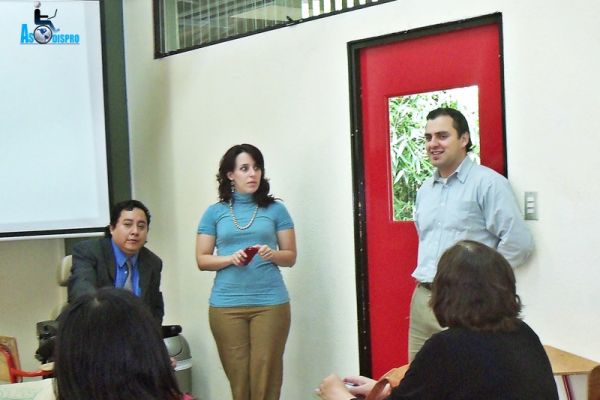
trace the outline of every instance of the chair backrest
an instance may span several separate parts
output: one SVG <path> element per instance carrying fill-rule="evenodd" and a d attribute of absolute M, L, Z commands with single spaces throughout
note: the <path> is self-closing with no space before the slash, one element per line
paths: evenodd
<path fill-rule="evenodd" d="M 14 337 L 4 336 L 0 336 L 0 345 L 5 349 L 9 356 L 5 356 L 4 353 L 0 356 L 0 381 L 8 382 L 12 382 L 10 370 L 10 363 L 13 363 L 12 367 L 15 368 L 20 369 L 20 360 L 19 358 L 16 340 Z"/>
<path fill-rule="evenodd" d="M 62 260 L 59 266 L 57 273 L 57 281 L 60 287 L 67 287 L 71 271 L 72 263 L 72 255 L 66 255 Z"/>
<path fill-rule="evenodd" d="M 593 368 L 590 372 L 588 376 L 588 400 L 600 400 L 600 365 Z"/>
<path fill-rule="evenodd" d="M 41 369 L 33 371 L 25 371 L 20 369 L 20 361 L 15 337 L 0 336 L 0 381 L 4 381 L 10 383 L 17 383 L 22 382 L 22 377 L 40 377 L 52 375 L 54 364 L 52 363 L 44 364 Z"/>
<path fill-rule="evenodd" d="M 52 312 L 51 319 L 56 319 L 60 313 L 67 303 L 68 299 L 68 295 L 67 290 L 68 283 L 71 272 L 72 262 L 72 255 L 68 255 L 63 258 L 58 266 L 56 275 L 58 284 L 61 288 L 59 298 L 59 303 Z"/>

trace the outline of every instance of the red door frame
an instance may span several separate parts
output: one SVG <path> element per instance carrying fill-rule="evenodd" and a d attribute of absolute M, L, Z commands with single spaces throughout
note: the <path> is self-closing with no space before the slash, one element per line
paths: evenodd
<path fill-rule="evenodd" d="M 358 324 L 360 367 L 361 374 L 368 376 L 381 373 L 381 367 L 373 364 L 373 355 L 382 351 L 381 346 L 373 352 L 371 325 L 371 312 L 367 250 L 367 230 L 364 155 L 363 144 L 364 140 L 363 131 L 363 107 L 361 101 L 361 50 L 412 39 L 486 25 L 493 24 L 498 26 L 500 54 L 502 54 L 502 18 L 500 12 L 476 18 L 447 23 L 379 37 L 352 42 L 348 43 L 348 52 L 350 76 L 352 157 L 355 231 L 355 246 Z M 502 133 L 496 142 L 488 143 L 488 150 L 482 146 L 481 152 L 482 162 L 506 176 L 505 122 L 504 107 L 503 72 L 502 57 L 500 57 L 500 68 L 501 114 L 496 122 L 502 127 Z M 392 308 L 386 311 L 379 306 L 377 312 L 395 312 Z M 409 246 L 416 246 L 416 243 L 408 243 Z M 401 289 L 412 291 L 412 286 L 408 288 Z"/>

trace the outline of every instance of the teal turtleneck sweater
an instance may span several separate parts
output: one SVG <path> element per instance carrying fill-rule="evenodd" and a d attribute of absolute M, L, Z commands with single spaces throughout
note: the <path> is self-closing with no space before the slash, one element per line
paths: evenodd
<path fill-rule="evenodd" d="M 278 266 L 256 255 L 247 266 L 238 267 L 233 264 L 217 271 L 210 298 L 210 305 L 214 307 L 228 307 L 274 305 L 286 303 L 290 300 Z M 278 249 L 277 242 L 277 232 L 282 230 L 293 229 L 294 225 L 291 218 L 284 205 L 277 201 L 266 207 L 259 207 L 254 221 L 248 229 L 240 230 L 234 225 L 228 203 L 221 202 L 211 205 L 202 216 L 198 226 L 198 233 L 214 236 L 216 240 L 217 255 L 230 255 L 239 250 L 250 246 L 267 244 L 271 249 Z M 242 227 L 246 226 L 250 220 L 256 207 L 251 194 L 242 194 L 235 192 L 234 196 L 233 207 L 238 224 Z"/>

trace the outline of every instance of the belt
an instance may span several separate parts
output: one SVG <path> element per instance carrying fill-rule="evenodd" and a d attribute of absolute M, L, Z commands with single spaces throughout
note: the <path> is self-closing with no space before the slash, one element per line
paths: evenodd
<path fill-rule="evenodd" d="M 432 287 L 432 283 L 428 282 L 418 282 L 418 284 L 417 285 L 427 290 L 431 291 Z"/>

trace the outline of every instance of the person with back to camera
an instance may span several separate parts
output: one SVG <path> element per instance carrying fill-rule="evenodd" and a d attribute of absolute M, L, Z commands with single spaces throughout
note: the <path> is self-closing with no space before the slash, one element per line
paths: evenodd
<path fill-rule="evenodd" d="M 106 287 L 79 297 L 68 306 L 59 317 L 59 326 L 56 338 L 54 377 L 56 400 L 180 400 L 193 399 L 188 395 L 180 392 L 159 327 L 145 305 L 128 290 Z"/>
<path fill-rule="evenodd" d="M 296 260 L 296 247 L 294 227 L 292 220 L 284 205 L 269 194 L 270 186 L 265 176 L 264 159 L 259 149 L 249 143 L 232 146 L 221 159 L 217 178 L 220 201 L 207 209 L 199 222 L 196 249 L 197 266 L 200 270 L 217 271 L 210 297 L 209 321 L 223 367 L 229 381 L 234 400 L 279 400 L 283 374 L 283 355 L 290 326 L 290 312 L 289 297 L 279 267 L 292 267 Z"/>
<path fill-rule="evenodd" d="M 521 303 L 516 291 L 515 276 L 509 263 L 499 252 L 479 242 L 463 240 L 446 250 L 440 258 L 432 287 L 431 306 L 440 325 L 449 329 L 435 334 L 428 340 L 417 354 L 399 385 L 392 390 L 389 386 L 381 397 L 389 400 L 410 399 L 524 399 L 559 399 L 549 360 L 538 337 L 530 327 L 519 318 Z M 374 380 L 360 376 L 344 378 L 346 384 L 357 385 L 348 389 L 339 377 L 330 374 L 316 391 L 320 398 L 326 400 L 349 400 L 368 395 L 375 384 Z"/>

